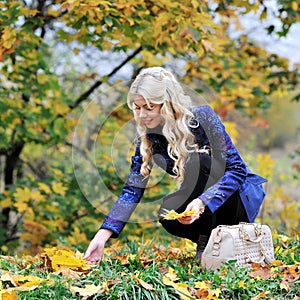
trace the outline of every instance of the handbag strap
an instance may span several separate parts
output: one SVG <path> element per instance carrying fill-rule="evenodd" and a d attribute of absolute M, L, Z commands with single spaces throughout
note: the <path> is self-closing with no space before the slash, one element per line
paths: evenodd
<path fill-rule="evenodd" d="M 221 243 L 222 237 L 222 229 L 218 227 L 214 232 L 213 240 L 213 244 L 212 255 L 215 256 L 219 256 L 220 254 Z"/>
<path fill-rule="evenodd" d="M 264 236 L 264 234 L 262 231 L 262 226 L 259 224 L 250 224 L 255 227 L 254 228 L 254 229 L 256 236 L 255 238 L 251 238 L 249 234 L 245 229 L 244 227 L 245 223 L 240 223 L 241 227 L 240 225 L 239 230 L 240 236 L 242 240 L 254 243 L 260 243 Z"/>

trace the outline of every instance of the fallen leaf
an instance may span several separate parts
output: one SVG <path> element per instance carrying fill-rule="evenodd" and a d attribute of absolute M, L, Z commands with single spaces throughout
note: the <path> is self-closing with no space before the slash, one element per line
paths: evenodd
<path fill-rule="evenodd" d="M 105 291 L 104 290 L 101 285 L 97 286 L 92 284 L 90 285 L 86 285 L 84 288 L 73 286 L 70 287 L 71 292 L 75 294 L 78 293 L 80 296 L 85 297 L 90 297 L 97 294 L 101 294 Z"/>
<path fill-rule="evenodd" d="M 41 278 L 36 276 L 32 276 L 28 275 L 29 276 L 14 276 L 14 282 L 19 286 L 29 287 L 34 286 L 39 286 L 44 280 Z"/>
<path fill-rule="evenodd" d="M 263 279 L 265 280 L 270 278 L 271 276 L 272 278 L 272 273 L 269 267 L 265 266 L 266 267 L 257 267 L 257 265 L 254 269 L 254 271 L 249 273 L 248 275 L 253 278 L 258 278 Z"/>
<path fill-rule="evenodd" d="M 196 298 L 199 299 L 207 299 L 209 295 L 209 291 L 206 289 L 200 289 L 196 291 Z"/>
<path fill-rule="evenodd" d="M 134 276 L 131 277 L 136 280 L 142 287 L 148 290 L 155 290 L 155 289 L 152 284 L 150 284 L 146 282 L 134 275 Z"/>
<path fill-rule="evenodd" d="M 12 286 L 17 286 L 17 285 L 14 280 L 12 275 L 9 273 L 7 272 L 1 276 L 0 279 L 1 282 L 7 282 Z"/>
<path fill-rule="evenodd" d="M 58 272 L 60 268 L 64 268 L 66 267 L 77 271 L 84 272 L 88 271 L 90 270 L 90 266 L 89 266 L 87 261 L 80 257 L 78 253 L 77 254 L 70 250 L 65 250 L 54 248 L 46 248 L 48 249 L 44 249 L 45 254 L 47 254 L 51 262 L 51 265 L 54 271 Z"/>
<path fill-rule="evenodd" d="M 266 292 L 262 292 L 256 296 L 251 298 L 251 300 L 257 300 L 263 298 L 264 298 L 271 292 L 267 291 Z"/>
<path fill-rule="evenodd" d="M 0 299 L 3 300 L 18 300 L 18 298 L 15 292 L 16 291 L 8 291 L 2 290 L 4 291 L 0 291 Z"/>

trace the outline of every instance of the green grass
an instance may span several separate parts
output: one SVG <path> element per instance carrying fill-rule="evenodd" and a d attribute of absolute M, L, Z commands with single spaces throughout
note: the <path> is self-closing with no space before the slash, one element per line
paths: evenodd
<path fill-rule="evenodd" d="M 118 245 L 116 251 L 109 249 L 100 265 L 94 267 L 87 273 L 72 272 L 68 275 L 60 273 L 55 273 L 41 260 L 28 257 L 17 257 L 9 259 L 3 257 L 0 261 L 0 276 L 6 273 L 13 275 L 36 276 L 45 280 L 42 284 L 32 290 L 17 291 L 18 299 L 56 299 L 65 300 L 78 299 L 122 299 L 135 300 L 158 299 L 251 299 L 260 295 L 260 299 L 294 299 L 300 299 L 300 241 L 298 235 L 287 239 L 277 236 L 274 240 L 276 263 L 267 270 L 272 275 L 265 279 L 261 276 L 253 276 L 253 271 L 235 267 L 233 262 L 226 263 L 218 271 L 205 271 L 193 257 L 193 253 L 184 250 L 184 243 L 176 242 L 166 248 L 154 242 L 145 242 L 129 241 Z M 72 287 L 86 288 L 89 284 L 102 288 L 100 293 L 85 297 L 72 291 Z M 2 291 L 7 288 L 12 287 L 12 283 L 7 280 L 2 280 Z M 182 285 L 189 294 L 184 296 L 177 289 Z M 163 281 L 166 276 L 171 278 L 172 286 Z"/>

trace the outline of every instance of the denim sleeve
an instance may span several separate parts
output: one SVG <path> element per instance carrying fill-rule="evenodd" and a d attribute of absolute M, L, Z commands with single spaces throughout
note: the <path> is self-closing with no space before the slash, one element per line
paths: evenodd
<path fill-rule="evenodd" d="M 199 197 L 209 208 L 211 212 L 215 212 L 234 192 L 238 190 L 245 180 L 247 173 L 246 165 L 243 161 L 238 152 L 231 139 L 227 133 L 224 126 L 219 118 L 210 106 L 206 106 L 196 108 L 195 112 L 195 116 L 205 133 L 205 134 L 211 147 L 214 158 L 222 160 L 224 163 L 224 171 L 218 181 L 202 193 Z"/>
<path fill-rule="evenodd" d="M 121 193 L 102 224 L 101 229 L 107 229 L 112 231 L 113 233 L 112 237 L 115 238 L 120 234 L 130 217 L 143 195 L 145 190 L 146 185 L 148 180 L 143 177 L 140 172 L 141 167 L 142 163 L 142 157 L 140 153 L 139 146 L 137 146 L 135 154 L 132 158 L 131 166 L 127 181 L 123 188 Z"/>

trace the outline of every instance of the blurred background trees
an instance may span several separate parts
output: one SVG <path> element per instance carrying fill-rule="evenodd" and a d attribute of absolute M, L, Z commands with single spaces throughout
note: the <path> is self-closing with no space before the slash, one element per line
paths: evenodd
<path fill-rule="evenodd" d="M 271 16 L 272 23 L 265 27 L 266 35 L 284 38 L 299 20 L 299 4 L 295 1 L 276 1 L 270 6 L 268 1 L 174 1 L 124 0 L 66 1 L 43 0 L 19 1 L 6 0 L 0 3 L 0 65 L 1 69 L 0 80 L 0 179 L 1 196 L 0 201 L 0 244 L 3 252 L 14 250 L 36 252 L 46 244 L 86 245 L 120 190 L 126 177 L 131 142 L 134 137 L 130 123 L 131 114 L 124 104 L 128 83 L 144 67 L 160 65 L 173 71 L 184 84 L 189 85 L 205 96 L 207 100 L 228 124 L 228 129 L 235 136 L 234 129 L 240 132 L 237 138 L 238 147 L 247 153 L 249 162 L 255 169 L 270 170 L 268 187 L 270 198 L 261 214 L 269 222 L 276 220 L 275 227 L 291 230 L 299 225 L 299 196 L 284 190 L 283 185 L 294 190 L 299 178 L 299 115 L 299 66 L 290 65 L 289 60 L 266 50 L 248 35 L 240 20 L 254 14 L 262 21 Z M 144 201 L 154 202 L 171 190 L 173 184 L 158 170 L 154 170 L 154 181 Z M 282 148 L 287 159 L 290 155 L 291 161 L 280 163 L 281 154 L 275 158 L 277 171 L 267 153 L 275 146 Z M 102 175 L 103 186 L 94 178 L 97 171 Z M 87 171 L 76 175 L 76 168 Z M 159 179 L 160 190 L 154 185 Z M 145 215 L 145 219 L 152 220 L 153 216 Z M 99 145 L 95 154 L 93 145 Z M 85 180 L 84 187 L 79 184 Z"/>

